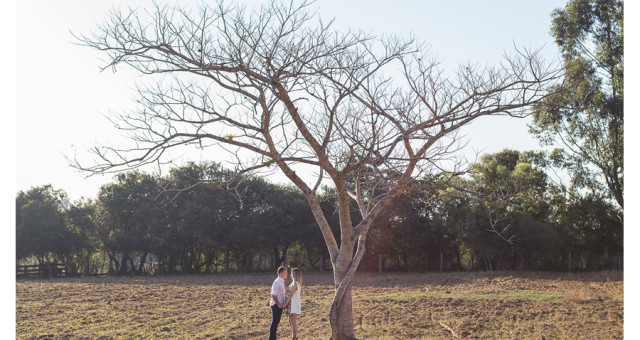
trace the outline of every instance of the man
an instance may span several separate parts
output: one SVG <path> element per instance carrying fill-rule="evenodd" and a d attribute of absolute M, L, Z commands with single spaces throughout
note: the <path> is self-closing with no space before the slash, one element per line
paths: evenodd
<path fill-rule="evenodd" d="M 285 286 L 284 281 L 287 277 L 288 273 L 287 268 L 280 266 L 277 271 L 278 277 L 274 281 L 272 285 L 271 292 L 271 298 L 270 303 L 272 315 L 272 322 L 270 328 L 270 333 L 269 340 L 276 340 L 277 327 L 279 325 L 284 307 L 285 295 Z"/>

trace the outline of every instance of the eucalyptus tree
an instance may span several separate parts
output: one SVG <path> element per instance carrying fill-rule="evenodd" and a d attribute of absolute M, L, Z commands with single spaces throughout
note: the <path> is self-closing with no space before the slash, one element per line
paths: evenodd
<path fill-rule="evenodd" d="M 468 195 L 473 199 L 474 205 L 470 212 L 472 218 L 467 219 L 465 227 L 464 237 L 470 248 L 492 263 L 506 269 L 516 266 L 522 270 L 536 255 L 541 255 L 540 251 L 546 250 L 549 254 L 557 249 L 558 235 L 549 222 L 551 208 L 547 200 L 547 175 L 533 165 L 533 161 L 526 157 L 533 157 L 531 152 L 523 153 L 507 149 L 494 154 L 486 154 L 481 157 L 481 161 L 471 166 L 472 171 L 470 179 L 462 185 L 472 194 Z M 518 263 L 507 263 L 502 260 L 506 258 L 515 259 L 517 254 Z M 488 262 L 489 268 L 494 266 Z"/>
<path fill-rule="evenodd" d="M 506 221 L 511 213 L 519 213 L 542 216 L 548 208 L 544 198 L 547 186 L 547 177 L 545 173 L 533 167 L 532 163 L 526 159 L 524 155 L 517 151 L 507 149 L 494 154 L 486 154 L 481 157 L 481 161 L 472 165 L 471 179 L 464 185 L 477 203 L 484 210 L 488 227 L 487 229 L 495 233 L 509 244 L 517 236 L 507 231 L 511 226 Z"/>
<path fill-rule="evenodd" d="M 114 10 L 96 32 L 78 37 L 79 43 L 103 52 L 107 60 L 104 69 L 127 65 L 148 77 L 152 84 L 139 87 L 139 108 L 114 117 L 118 127 L 132 134 L 133 146 L 123 148 L 100 146 L 94 148 L 99 161 L 92 165 L 75 164 L 78 168 L 97 173 L 117 171 L 165 160 L 169 149 L 186 146 L 227 153 L 239 174 L 279 169 L 302 192 L 310 207 L 327 247 L 334 273 L 335 291 L 329 315 L 333 339 L 354 338 L 351 281 L 364 252 L 367 234 L 374 220 L 395 197 L 411 188 L 416 178 L 443 165 L 458 148 L 458 129 L 479 117 L 491 115 L 524 116 L 527 107 L 548 95 L 547 85 L 559 76 L 543 62 L 535 52 L 516 51 L 498 66 L 490 68 L 462 67 L 450 78 L 445 77 L 423 45 L 410 39 L 391 37 L 380 38 L 356 31 L 340 32 L 334 30 L 330 22 L 322 21 L 306 2 L 285 4 L 273 1 L 260 7 L 250 8 L 223 3 L 191 9 L 157 6 L 152 10 Z M 340 236 L 337 242 L 317 197 L 323 180 L 329 181 L 336 189 Z M 355 201 L 362 218 L 355 224 L 349 210 L 350 199 Z"/>
<path fill-rule="evenodd" d="M 624 183 L 623 179 L 624 161 L 624 79 L 624 63 L 623 0 L 570 0 L 565 7 L 553 11 L 551 32 L 562 54 L 566 76 L 560 84 L 552 90 L 556 92 L 535 106 L 533 123 L 530 129 L 544 145 L 562 146 L 551 153 L 552 164 L 568 170 L 573 189 L 587 188 L 593 193 L 613 198 L 622 210 L 624 203 Z"/>

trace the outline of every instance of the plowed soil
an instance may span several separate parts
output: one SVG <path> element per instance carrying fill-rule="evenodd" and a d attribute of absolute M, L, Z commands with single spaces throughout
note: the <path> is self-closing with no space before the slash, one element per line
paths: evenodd
<path fill-rule="evenodd" d="M 577 274 L 493 272 L 489 273 L 390 273 L 376 274 L 358 273 L 354 281 L 353 296 L 354 324 L 356 337 L 360 339 L 443 339 L 460 338 L 477 339 L 623 339 L 623 272 L 608 272 Z M 270 286 L 276 274 L 221 274 L 215 275 L 140 277 L 65 278 L 50 280 L 18 280 L 16 284 L 16 338 L 21 339 L 104 339 L 121 338 L 144 339 L 266 339 L 271 318 L 268 303 Z M 301 339 L 329 339 L 328 311 L 334 292 L 331 273 L 305 273 L 302 294 L 303 315 L 298 318 Z M 290 338 L 291 333 L 287 320 L 284 316 L 278 331 L 279 338 Z"/>

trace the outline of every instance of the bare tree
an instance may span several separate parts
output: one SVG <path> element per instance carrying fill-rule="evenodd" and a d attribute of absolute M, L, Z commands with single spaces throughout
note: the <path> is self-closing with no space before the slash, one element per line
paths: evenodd
<path fill-rule="evenodd" d="M 143 74 L 151 75 L 154 85 L 138 88 L 140 109 L 114 117 L 117 127 L 130 133 L 134 146 L 125 150 L 101 145 L 94 149 L 99 161 L 90 167 L 75 162 L 77 168 L 94 173 L 114 172 L 164 160 L 167 149 L 186 145 L 226 152 L 233 157 L 238 173 L 243 174 L 278 168 L 305 195 L 326 243 L 332 263 L 336 290 L 330 310 L 332 339 L 354 339 L 351 281 L 363 255 L 367 233 L 375 219 L 395 197 L 413 187 L 416 178 L 439 169 L 459 147 L 458 129 L 481 116 L 498 115 L 522 116 L 529 105 L 542 99 L 546 94 L 547 84 L 559 75 L 545 67 L 534 53 L 518 52 L 496 68 L 461 67 L 454 78 L 446 79 L 419 43 L 394 37 L 381 39 L 359 32 L 336 32 L 309 9 L 309 3 L 287 4 L 273 1 L 267 5 L 253 9 L 220 3 L 215 7 L 202 7 L 196 10 L 158 6 L 151 12 L 136 10 L 112 10 L 108 19 L 95 33 L 77 37 L 80 43 L 104 52 L 108 57 L 106 68 L 127 64 Z M 340 226 L 339 243 L 332 233 L 317 196 L 322 179 L 330 180 L 336 189 Z M 349 213 L 349 201 L 356 200 L 363 220 L 354 226 Z M 299 165 L 315 169 L 312 176 L 302 176 Z"/>

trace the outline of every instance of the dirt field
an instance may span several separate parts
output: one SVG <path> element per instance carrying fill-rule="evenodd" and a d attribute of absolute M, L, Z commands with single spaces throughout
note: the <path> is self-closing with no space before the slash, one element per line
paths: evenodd
<path fill-rule="evenodd" d="M 453 338 L 548 339 L 621 339 L 623 335 L 623 272 L 609 272 L 578 274 L 504 272 L 500 273 L 357 274 L 354 285 L 354 318 L 356 336 L 360 339 L 449 339 Z M 181 276 L 128 278 L 93 278 L 59 279 L 48 281 L 18 280 L 16 286 L 16 338 L 21 339 L 47 339 L 82 338 L 101 339 L 124 338 L 233 339 L 267 339 L 270 321 L 269 288 L 276 274 L 230 274 L 224 275 Z M 330 333 L 328 312 L 333 293 L 331 273 L 307 273 L 304 277 L 302 296 L 303 315 L 299 319 L 300 339 L 327 339 Z M 288 322 L 283 318 L 278 334 L 285 339 L 291 336 Z"/>

